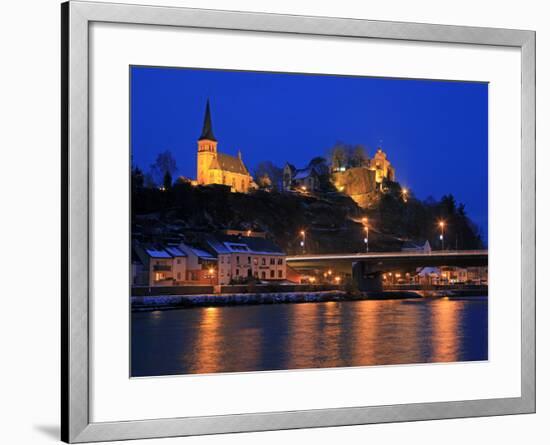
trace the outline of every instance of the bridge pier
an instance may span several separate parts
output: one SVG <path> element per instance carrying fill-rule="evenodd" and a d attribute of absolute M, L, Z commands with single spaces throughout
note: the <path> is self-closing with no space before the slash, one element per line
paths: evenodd
<path fill-rule="evenodd" d="M 382 292 L 383 290 L 382 271 L 372 271 L 368 264 L 365 262 L 360 261 L 352 263 L 352 277 L 361 292 Z"/>

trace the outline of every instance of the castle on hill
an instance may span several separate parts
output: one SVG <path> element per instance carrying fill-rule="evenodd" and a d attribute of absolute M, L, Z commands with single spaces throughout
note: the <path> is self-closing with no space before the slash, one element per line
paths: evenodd
<path fill-rule="evenodd" d="M 219 184 L 229 186 L 233 192 L 247 193 L 252 188 L 256 187 L 252 177 L 245 165 L 240 150 L 236 157 L 224 153 L 218 152 L 217 147 L 218 143 L 214 135 L 211 116 L 209 100 L 207 101 L 202 131 L 198 140 L 197 163 L 197 185 Z"/>
<path fill-rule="evenodd" d="M 322 175 L 328 175 L 331 182 L 337 190 L 348 195 L 357 202 L 360 206 L 365 207 L 375 199 L 377 193 L 384 190 L 384 181 L 395 181 L 395 170 L 388 159 L 386 153 L 379 147 L 373 157 L 360 165 L 351 165 L 344 163 L 332 163 L 330 170 L 324 171 L 322 165 L 310 165 L 299 170 L 287 162 L 283 170 L 283 190 L 287 191 L 318 192 L 321 187 L 321 179 Z M 248 193 L 250 190 L 258 188 L 244 163 L 240 150 L 236 156 L 218 152 L 218 142 L 214 135 L 209 101 L 207 100 L 202 131 L 198 140 L 197 161 L 197 175 L 196 184 L 201 185 L 218 184 L 230 187 L 232 192 Z M 271 182 L 271 178 L 264 178 L 264 182 Z"/>

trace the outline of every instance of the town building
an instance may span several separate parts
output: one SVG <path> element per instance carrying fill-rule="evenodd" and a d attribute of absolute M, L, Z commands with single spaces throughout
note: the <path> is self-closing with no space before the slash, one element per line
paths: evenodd
<path fill-rule="evenodd" d="M 297 169 L 287 162 L 283 170 L 283 189 L 286 191 L 296 190 L 300 191 L 313 192 L 319 191 L 321 183 L 320 178 L 321 174 L 316 166 L 310 166 L 301 169 Z"/>
<path fill-rule="evenodd" d="M 488 285 L 488 267 L 467 267 L 465 268 L 453 266 L 443 266 L 441 267 L 429 267 L 419 268 L 414 278 L 414 282 L 423 285 L 441 285 L 458 284 L 481 285 Z"/>
<path fill-rule="evenodd" d="M 209 100 L 207 102 L 202 131 L 198 141 L 197 164 L 197 184 L 201 185 L 216 184 L 226 185 L 231 188 L 231 192 L 236 192 L 247 193 L 251 188 L 255 188 L 255 184 L 244 163 L 240 150 L 236 157 L 223 153 L 217 151 L 218 142 L 214 135 L 211 116 Z"/>
<path fill-rule="evenodd" d="M 406 241 L 402 246 L 400 251 L 407 252 L 411 252 L 424 253 L 429 254 L 432 250 L 431 246 L 428 240 L 422 241 Z"/>
<path fill-rule="evenodd" d="M 385 152 L 379 147 L 376 152 L 373 158 L 369 161 L 369 166 L 371 170 L 375 171 L 376 177 L 376 183 L 381 187 L 384 180 L 395 181 L 395 170 L 389 161 Z"/>
<path fill-rule="evenodd" d="M 171 286 L 185 280 L 186 272 L 186 254 L 176 246 L 164 246 L 156 244 L 146 245 L 142 245 L 136 243 L 133 250 L 137 259 L 132 261 L 132 269 L 133 277 L 132 281 L 134 285 L 157 286 Z"/>
<path fill-rule="evenodd" d="M 184 282 L 177 284 L 218 284 L 217 279 L 218 260 L 215 255 L 200 247 L 190 245 L 182 242 L 177 247 L 186 254 L 186 273 Z"/>
<path fill-rule="evenodd" d="M 286 279 L 286 254 L 274 243 L 264 237 L 232 235 L 221 234 L 208 236 L 205 241 L 208 246 L 216 255 L 218 267 L 217 276 L 218 284 L 222 285 L 238 282 L 244 282 L 251 278 L 263 281 L 282 281 Z"/>

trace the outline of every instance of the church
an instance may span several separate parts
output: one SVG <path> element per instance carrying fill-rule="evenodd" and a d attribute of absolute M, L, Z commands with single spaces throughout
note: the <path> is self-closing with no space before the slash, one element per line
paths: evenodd
<path fill-rule="evenodd" d="M 214 135 L 211 116 L 209 100 L 207 101 L 202 131 L 198 141 L 197 164 L 197 185 L 219 184 L 229 186 L 233 192 L 247 193 L 255 184 L 244 163 L 240 150 L 236 157 L 223 153 L 218 152 L 217 147 L 218 143 Z"/>

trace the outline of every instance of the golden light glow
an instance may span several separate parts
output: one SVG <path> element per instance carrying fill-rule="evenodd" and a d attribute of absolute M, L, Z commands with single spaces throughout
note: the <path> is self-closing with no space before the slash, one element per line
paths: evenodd
<path fill-rule="evenodd" d="M 330 268 L 328 271 L 328 275 L 332 275 L 332 271 Z"/>
<path fill-rule="evenodd" d="M 445 224 L 446 223 L 442 220 L 439 221 L 439 226 L 442 228 L 444 228 Z"/>
<path fill-rule="evenodd" d="M 305 232 L 303 229 L 301 232 L 300 230 L 300 235 L 303 236 L 305 236 Z"/>
<path fill-rule="evenodd" d="M 336 276 L 334 279 L 337 284 L 339 284 L 341 280 L 341 277 L 340 276 Z"/>

